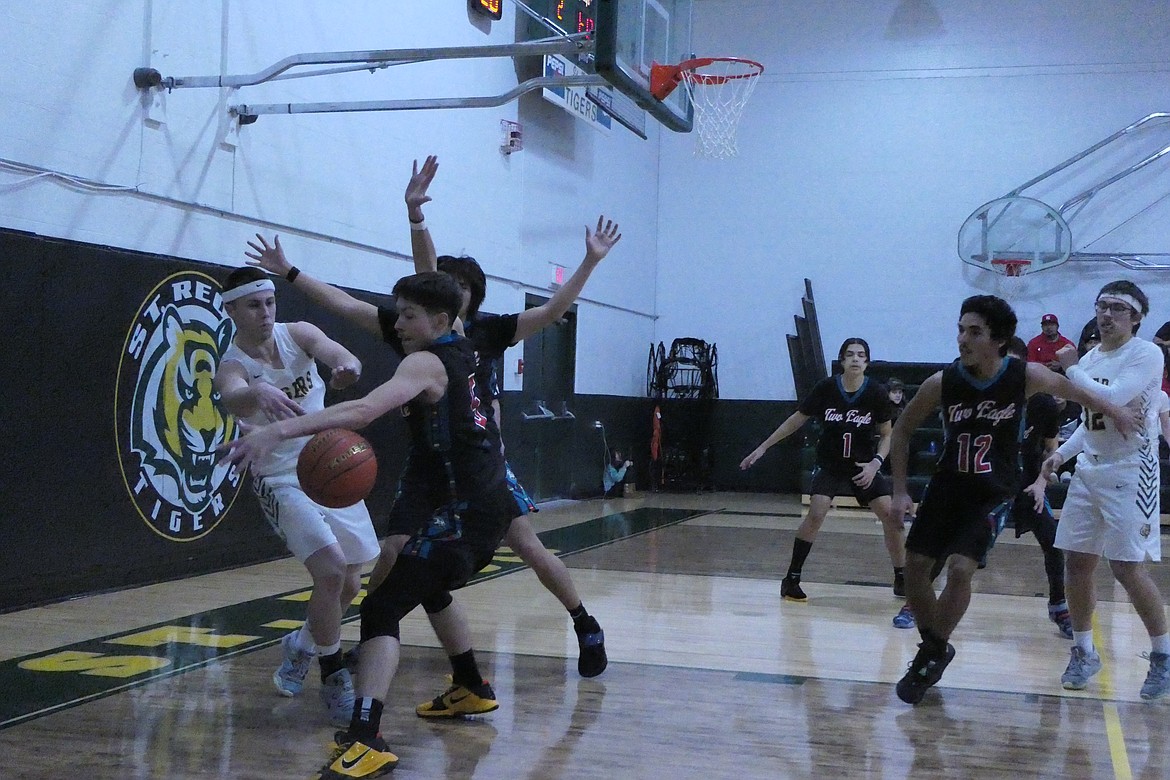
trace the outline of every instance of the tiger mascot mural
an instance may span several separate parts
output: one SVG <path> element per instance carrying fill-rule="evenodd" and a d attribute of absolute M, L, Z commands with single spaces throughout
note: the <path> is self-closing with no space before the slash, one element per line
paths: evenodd
<path fill-rule="evenodd" d="M 148 295 L 128 335 L 119 378 L 119 397 L 124 391 L 128 401 L 124 410 L 119 402 L 119 454 L 126 485 L 141 517 L 156 532 L 175 541 L 191 541 L 209 533 L 231 506 L 242 483 L 239 474 L 220 457 L 215 448 L 238 435 L 236 420 L 224 410 L 212 384 L 221 356 L 231 342 L 233 326 L 223 313 L 218 284 L 211 278 L 196 272 L 184 272 L 168 277 Z"/>

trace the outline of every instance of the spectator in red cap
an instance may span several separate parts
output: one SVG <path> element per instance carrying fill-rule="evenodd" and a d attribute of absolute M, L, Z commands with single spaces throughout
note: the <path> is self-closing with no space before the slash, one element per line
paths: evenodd
<path fill-rule="evenodd" d="M 1059 322 L 1056 314 L 1048 313 L 1041 318 L 1041 326 L 1042 332 L 1031 340 L 1028 344 L 1028 362 L 1044 363 L 1050 370 L 1063 373 L 1062 367 L 1055 353 L 1065 345 L 1076 347 L 1074 343 L 1059 333 Z"/>

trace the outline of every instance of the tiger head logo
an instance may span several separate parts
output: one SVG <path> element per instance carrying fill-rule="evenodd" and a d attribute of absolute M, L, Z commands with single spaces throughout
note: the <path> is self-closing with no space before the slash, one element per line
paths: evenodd
<path fill-rule="evenodd" d="M 230 344 L 233 331 L 231 321 L 223 314 L 218 285 L 209 276 L 184 271 L 167 278 L 147 297 L 128 335 L 119 376 L 117 412 L 119 419 L 119 454 L 126 485 L 142 518 L 154 531 L 177 541 L 188 541 L 205 535 L 223 518 L 241 486 L 240 475 L 220 457 L 215 448 L 237 435 L 236 421 L 223 408 L 212 383 L 222 355 Z M 120 403 L 124 394 L 129 403 Z"/>

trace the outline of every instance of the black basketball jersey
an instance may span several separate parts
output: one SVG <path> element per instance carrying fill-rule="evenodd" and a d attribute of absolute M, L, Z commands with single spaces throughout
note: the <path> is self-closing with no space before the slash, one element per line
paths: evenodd
<path fill-rule="evenodd" d="M 436 403 L 432 404 L 416 398 L 402 408 L 411 435 L 407 471 L 403 479 L 413 485 L 425 485 L 427 490 L 437 495 L 446 493 L 449 500 L 474 501 L 505 481 L 504 461 L 499 451 L 499 436 L 482 411 L 481 400 L 475 392 L 475 352 L 468 339 L 452 334 L 437 341 L 425 350 L 437 355 L 447 373 L 447 393 Z"/>
<path fill-rule="evenodd" d="M 852 475 L 857 472 L 857 463 L 870 461 L 875 457 L 877 428 L 890 419 L 890 402 L 883 386 L 865 377 L 857 392 L 846 393 L 840 375 L 819 381 L 798 408 L 800 412 L 818 422 L 821 429 L 817 447 L 816 467 L 837 474 Z"/>
<path fill-rule="evenodd" d="M 515 343 L 518 314 L 502 315 L 478 314 L 474 320 L 464 323 L 464 331 L 467 338 L 471 340 L 476 356 L 476 387 L 477 393 L 484 406 L 483 411 L 494 427 L 496 423 L 489 403 L 500 395 L 497 363 L 506 349 Z M 378 314 L 383 340 L 401 355 L 403 351 L 394 326 L 397 319 L 396 308 L 379 305 Z"/>
<path fill-rule="evenodd" d="M 1061 413 L 1055 398 L 1045 393 L 1036 393 L 1027 400 L 1020 452 L 1020 463 L 1022 471 L 1022 485 L 1026 486 L 1036 480 L 1040 473 L 1045 454 L 1045 440 L 1059 437 Z"/>
<path fill-rule="evenodd" d="M 944 432 L 944 445 L 936 467 L 937 472 L 945 472 L 970 483 L 973 488 L 1005 495 L 1013 493 L 1018 489 L 1020 481 L 1019 457 L 1023 415 L 1026 398 L 1026 362 L 1004 357 L 998 372 L 989 380 L 978 380 L 969 373 L 957 359 L 942 371 L 941 401 Z"/>
<path fill-rule="evenodd" d="M 477 357 L 476 384 L 481 400 L 488 402 L 500 396 L 499 379 L 499 362 L 507 348 L 516 343 L 516 330 L 519 314 L 502 315 L 478 314 L 475 319 L 464 324 L 465 335 L 473 344 Z"/>

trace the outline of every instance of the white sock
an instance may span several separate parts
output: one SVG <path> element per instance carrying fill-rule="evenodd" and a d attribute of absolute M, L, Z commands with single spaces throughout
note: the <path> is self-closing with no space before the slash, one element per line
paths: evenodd
<path fill-rule="evenodd" d="M 1081 648 L 1091 654 L 1095 652 L 1092 635 L 1092 630 L 1086 631 L 1079 631 L 1073 630 L 1074 640 L 1074 645 Z"/>
<path fill-rule="evenodd" d="M 1152 647 L 1153 651 L 1156 652 L 1170 655 L 1170 633 L 1166 633 L 1159 636 L 1151 637 Z"/>
<path fill-rule="evenodd" d="M 340 639 L 338 641 L 328 646 L 317 646 L 317 654 L 320 656 L 330 656 L 336 653 L 340 650 L 341 646 Z"/>
<path fill-rule="evenodd" d="M 305 622 L 295 635 L 294 639 L 294 643 L 297 648 L 303 652 L 316 652 L 316 645 L 313 639 L 307 622 Z"/>

